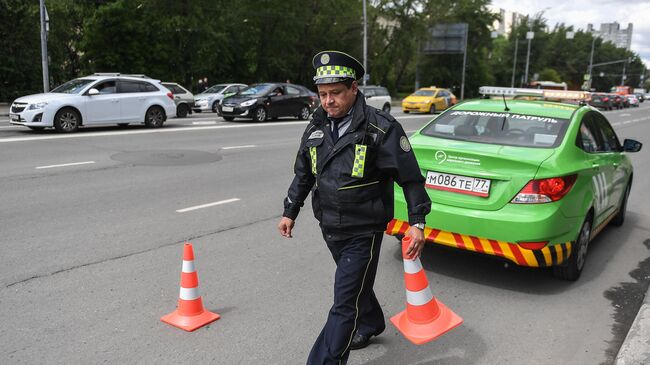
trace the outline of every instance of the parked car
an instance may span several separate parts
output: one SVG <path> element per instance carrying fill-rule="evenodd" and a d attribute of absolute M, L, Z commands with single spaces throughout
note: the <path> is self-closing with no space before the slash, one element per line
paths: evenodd
<path fill-rule="evenodd" d="M 410 145 L 426 178 L 426 191 L 435 207 L 426 217 L 425 240 L 431 243 L 501 258 L 517 265 L 531 267 L 553 267 L 554 276 L 567 280 L 577 280 L 586 262 L 590 242 L 608 223 L 618 227 L 624 223 L 633 180 L 633 168 L 629 153 L 641 150 L 642 143 L 628 138 L 621 143 L 606 116 L 589 106 L 549 101 L 565 98 L 570 101 L 587 98 L 583 91 L 567 91 L 482 87 L 479 93 L 497 98 L 470 100 L 449 109 L 410 137 Z M 402 189 L 396 185 L 394 218 L 388 225 L 386 233 L 400 237 L 409 229 L 408 205 Z M 519 96 L 541 95 L 542 100 L 509 100 L 506 107 L 502 95 Z M 358 193 L 368 195 L 373 186 L 367 187 Z M 599 249 L 617 249 L 606 244 Z"/>
<path fill-rule="evenodd" d="M 622 95 L 616 94 L 609 94 L 611 99 L 612 99 L 612 105 L 613 109 L 622 109 L 625 107 L 624 102 L 624 98 Z"/>
<path fill-rule="evenodd" d="M 640 103 L 643 103 L 645 99 L 645 94 L 643 93 L 636 93 L 633 95 L 635 95 Z"/>
<path fill-rule="evenodd" d="M 168 89 L 172 92 L 175 103 L 177 108 L 176 113 L 177 117 L 183 118 L 192 113 L 192 108 L 194 105 L 194 95 L 189 91 L 180 85 L 176 83 L 166 82 L 161 83 Z"/>
<path fill-rule="evenodd" d="M 359 86 L 360 91 L 362 92 L 365 97 L 367 104 L 376 108 L 382 110 L 387 113 L 390 113 L 391 107 L 391 103 L 392 99 L 388 91 L 385 87 L 379 86 L 369 85 L 364 86 Z"/>
<path fill-rule="evenodd" d="M 248 87 L 246 84 L 217 84 L 194 96 L 194 106 L 193 110 L 196 112 L 210 111 L 217 112 L 217 107 L 222 100 L 226 97 L 234 94 Z"/>
<path fill-rule="evenodd" d="M 402 102 L 402 109 L 404 113 L 408 113 L 412 111 L 419 112 L 429 113 L 433 114 L 437 111 L 444 110 L 456 104 L 457 100 L 455 95 L 447 89 L 443 89 L 432 86 L 427 88 L 421 88 L 412 94 L 406 97 Z"/>
<path fill-rule="evenodd" d="M 111 124 L 125 126 L 131 123 L 143 123 L 149 127 L 162 127 L 166 119 L 176 115 L 176 106 L 173 100 L 173 94 L 158 81 L 142 75 L 133 76 L 116 73 L 102 73 L 71 80 L 55 88 L 50 92 L 26 96 L 17 99 L 12 103 L 9 113 L 10 123 L 25 126 L 38 131 L 52 126 L 59 132 L 76 132 L 80 126 L 89 126 Z"/>
<path fill-rule="evenodd" d="M 613 100 L 610 95 L 603 93 L 592 93 L 590 101 L 589 99 L 589 104 L 594 107 L 604 110 L 613 110 Z"/>
<path fill-rule="evenodd" d="M 318 105 L 318 98 L 304 86 L 286 83 L 262 83 L 252 85 L 236 94 L 225 98 L 222 103 L 218 106 L 218 112 L 226 121 L 231 121 L 237 118 L 242 118 L 251 119 L 257 122 L 262 122 L 268 119 L 279 117 L 292 116 L 302 120 L 306 120 Z"/>
<path fill-rule="evenodd" d="M 625 96 L 629 104 L 629 106 L 634 107 L 639 107 L 640 103 L 639 99 L 634 94 L 630 94 Z"/>

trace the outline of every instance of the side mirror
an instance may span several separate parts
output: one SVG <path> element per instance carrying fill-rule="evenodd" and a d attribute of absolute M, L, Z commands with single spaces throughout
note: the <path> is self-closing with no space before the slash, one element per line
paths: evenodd
<path fill-rule="evenodd" d="M 97 89 L 93 88 L 92 88 L 88 91 L 88 95 L 90 96 L 97 95 L 99 94 L 99 92 Z"/>
<path fill-rule="evenodd" d="M 625 139 L 624 142 L 623 147 L 623 151 L 626 152 L 636 152 L 640 151 L 642 147 L 642 143 L 639 142 L 635 140 L 629 139 Z"/>
<path fill-rule="evenodd" d="M 268 93 L 268 97 L 273 97 L 278 96 L 278 93 L 277 92 L 273 92 L 269 94 Z"/>

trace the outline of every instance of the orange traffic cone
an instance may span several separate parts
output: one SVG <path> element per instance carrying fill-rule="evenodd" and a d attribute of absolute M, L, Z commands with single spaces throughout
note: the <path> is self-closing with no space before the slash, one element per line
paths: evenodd
<path fill-rule="evenodd" d="M 432 295 L 426 275 L 418 258 L 412 260 L 406 253 L 411 241 L 411 237 L 405 237 L 402 241 L 402 248 L 405 276 L 405 281 L 407 301 L 406 310 L 401 312 L 389 319 L 406 338 L 416 345 L 424 344 L 438 337 L 464 322 L 462 319 Z"/>
<path fill-rule="evenodd" d="M 192 245 L 189 243 L 184 243 L 184 250 L 181 277 L 181 284 L 178 305 L 177 309 L 173 312 L 160 318 L 162 321 L 187 331 L 192 331 L 207 324 L 219 319 L 221 315 L 210 312 L 204 309 L 201 298 L 198 291 L 198 276 L 194 267 L 194 257 Z"/>

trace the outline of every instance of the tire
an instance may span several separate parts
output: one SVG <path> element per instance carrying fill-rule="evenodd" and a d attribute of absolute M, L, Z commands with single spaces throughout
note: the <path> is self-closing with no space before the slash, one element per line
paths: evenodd
<path fill-rule="evenodd" d="M 234 120 L 236 118 L 232 117 L 223 117 L 224 120 L 229 121 L 229 122 Z"/>
<path fill-rule="evenodd" d="M 571 281 L 577 280 L 580 276 L 585 264 L 591 232 L 592 224 L 592 215 L 590 212 L 587 216 L 571 249 L 571 254 L 567 262 L 563 265 L 553 267 L 553 275 L 560 279 Z"/>
<path fill-rule="evenodd" d="M 71 108 L 63 108 L 57 112 L 54 118 L 54 126 L 57 131 L 61 133 L 69 133 L 76 132 L 81 123 L 81 119 L 78 112 Z"/>
<path fill-rule="evenodd" d="M 391 109 L 391 108 L 390 104 L 386 103 L 382 108 L 382 110 L 386 113 L 390 113 Z"/>
<path fill-rule="evenodd" d="M 436 110 L 435 104 L 432 104 L 429 111 L 430 114 L 435 114 Z"/>
<path fill-rule="evenodd" d="M 189 112 L 189 107 L 185 104 L 180 104 L 177 108 L 177 117 L 182 118 L 188 117 L 187 116 Z"/>
<path fill-rule="evenodd" d="M 219 101 L 215 101 L 215 103 L 214 101 L 211 108 L 212 110 L 212 112 L 217 113 L 218 111 L 218 109 Z"/>
<path fill-rule="evenodd" d="M 28 128 L 34 131 L 42 131 L 46 128 L 44 127 L 38 127 L 28 126 Z"/>
<path fill-rule="evenodd" d="M 263 107 L 259 106 L 261 107 L 256 108 L 253 113 L 253 121 L 258 122 L 262 122 L 266 121 L 267 117 L 267 115 L 266 111 Z"/>
<path fill-rule="evenodd" d="M 403 113 L 407 114 L 410 112 L 407 110 L 403 110 Z"/>
<path fill-rule="evenodd" d="M 129 125 L 129 123 L 118 123 L 117 125 L 120 127 L 125 127 Z"/>
<path fill-rule="evenodd" d="M 310 108 L 307 106 L 303 106 L 300 110 L 298 117 L 299 120 L 308 120 L 311 113 Z"/>
<path fill-rule="evenodd" d="M 626 211 L 627 205 L 627 201 L 630 193 L 631 185 L 631 180 L 627 185 L 627 186 L 620 204 L 618 213 L 616 215 L 611 221 L 610 223 L 614 226 L 622 226 L 625 220 Z"/>
<path fill-rule="evenodd" d="M 158 128 L 162 127 L 165 120 L 165 115 L 164 111 L 161 107 L 157 106 L 151 106 L 147 111 L 145 115 L 145 126 L 152 128 Z"/>

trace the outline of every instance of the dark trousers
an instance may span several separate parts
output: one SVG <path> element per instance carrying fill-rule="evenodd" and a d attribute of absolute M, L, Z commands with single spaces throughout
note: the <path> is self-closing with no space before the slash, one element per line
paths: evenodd
<path fill-rule="evenodd" d="M 350 343 L 356 330 L 365 335 L 378 335 L 386 328 L 383 313 L 374 293 L 373 288 L 378 262 L 383 232 L 372 232 L 342 240 L 325 240 L 337 265 L 335 276 L 334 295 L 334 302 L 331 308 L 325 325 L 312 348 L 307 361 L 307 365 L 334 364 L 346 364 L 349 355 Z"/>

